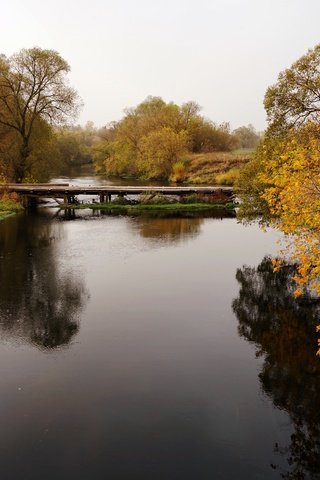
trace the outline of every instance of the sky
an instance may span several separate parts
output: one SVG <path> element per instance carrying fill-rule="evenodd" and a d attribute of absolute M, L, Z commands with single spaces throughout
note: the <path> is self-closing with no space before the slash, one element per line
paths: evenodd
<path fill-rule="evenodd" d="M 229 121 L 232 129 L 252 123 L 258 131 L 266 127 L 263 99 L 267 87 L 275 83 L 279 73 L 320 42 L 320 0 L 76 0 L 1 0 L 0 52 L 8 56 L 25 48 L 37 47 L 56 50 L 70 64 L 69 82 L 79 92 L 84 104 L 78 122 L 82 124 L 92 120 L 98 128 L 121 118 L 126 107 L 134 107 L 150 95 L 180 104 L 192 100 L 201 105 L 203 115 L 215 122 Z"/>

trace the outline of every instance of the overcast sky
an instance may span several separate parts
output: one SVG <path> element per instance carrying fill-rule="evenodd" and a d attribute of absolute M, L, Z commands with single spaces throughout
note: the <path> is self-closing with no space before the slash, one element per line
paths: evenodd
<path fill-rule="evenodd" d="M 38 47 L 57 50 L 71 65 L 70 82 L 78 91 L 84 102 L 84 107 L 78 122 L 83 124 L 91 119 L 98 127 L 122 117 L 124 107 L 137 105 L 149 95 L 160 96 L 165 100 L 180 104 L 192 99 L 203 107 L 203 114 L 216 122 L 229 121 L 232 128 L 251 123 L 259 130 L 265 128 L 265 115 L 263 107 L 263 99 L 266 88 L 275 82 L 279 72 L 288 67 L 309 49 L 320 43 L 320 0 L 81 0 L 0 0 L 1 9 L 0 52 L 9 56 L 23 48 Z"/>

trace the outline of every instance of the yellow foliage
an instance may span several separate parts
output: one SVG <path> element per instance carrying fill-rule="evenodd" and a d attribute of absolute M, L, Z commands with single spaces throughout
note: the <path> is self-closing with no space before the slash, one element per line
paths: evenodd
<path fill-rule="evenodd" d="M 320 294 L 320 195 L 320 127 L 310 123 L 298 131 L 291 131 L 284 140 L 279 140 L 277 146 L 272 152 L 262 157 L 262 168 L 258 179 L 266 186 L 261 196 L 266 202 L 273 217 L 272 224 L 286 234 L 288 250 L 293 260 L 298 263 L 297 274 L 295 278 L 298 285 L 295 296 L 300 296 L 305 286 L 310 286 Z"/>
<path fill-rule="evenodd" d="M 179 162 L 180 158 L 187 150 L 188 139 L 187 132 L 183 130 L 177 133 L 173 129 L 166 127 L 161 128 L 161 129 L 154 131 L 143 137 L 140 141 L 138 160 L 138 169 L 140 170 L 141 174 L 150 179 L 155 178 L 168 178 L 172 170 L 173 165 Z"/>
<path fill-rule="evenodd" d="M 234 168 L 224 173 L 218 174 L 215 179 L 217 184 L 224 185 L 234 185 L 237 180 L 238 182 L 240 174 L 240 170 L 236 168 Z"/>
<path fill-rule="evenodd" d="M 172 172 L 169 178 L 169 180 L 176 183 L 185 181 L 186 177 L 186 166 L 185 162 L 181 161 L 177 161 L 172 167 Z"/>

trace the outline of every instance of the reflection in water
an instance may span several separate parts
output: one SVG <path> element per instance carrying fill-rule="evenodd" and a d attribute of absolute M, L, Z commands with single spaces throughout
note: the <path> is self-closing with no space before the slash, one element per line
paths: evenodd
<path fill-rule="evenodd" d="M 166 243 L 176 242 L 181 240 L 185 240 L 186 237 L 192 237 L 200 234 L 202 225 L 205 218 L 213 218 L 219 220 L 226 218 L 234 218 L 235 212 L 222 209 L 217 210 L 205 211 L 196 213 L 181 211 L 165 211 L 141 212 L 140 214 L 132 216 L 127 215 L 130 227 L 144 238 L 151 239 L 160 239 Z M 52 215 L 63 221 L 97 219 L 97 218 L 124 215 L 117 212 L 112 212 L 96 209 L 92 210 L 88 209 L 71 209 L 58 210 Z M 48 215 L 48 210 L 42 208 L 42 214 Z"/>
<path fill-rule="evenodd" d="M 84 295 L 84 288 L 80 280 L 76 280 L 66 272 L 62 273 L 57 266 L 57 260 L 55 256 L 55 241 L 62 233 L 59 223 L 50 221 L 40 216 L 19 215 L 0 223 L 0 327 L 1 338 L 15 338 L 22 342 L 26 341 L 45 349 L 51 349 L 68 344 L 79 329 L 77 318 L 79 310 L 82 306 Z"/>
<path fill-rule="evenodd" d="M 131 221 L 132 227 L 144 238 L 152 239 L 154 238 L 164 240 L 166 243 L 178 241 L 183 239 L 187 236 L 194 236 L 199 234 L 201 226 L 204 221 L 200 218 L 196 218 L 192 219 L 188 218 L 176 218 L 172 219 L 160 218 L 143 218 L 139 217 Z"/>
<path fill-rule="evenodd" d="M 257 268 L 245 267 L 237 271 L 236 277 L 240 285 L 239 297 L 233 302 L 233 309 L 239 319 L 239 334 L 257 347 L 257 356 L 264 356 L 264 362 L 259 376 L 262 388 L 277 408 L 285 410 L 289 415 L 293 423 L 294 429 L 289 446 L 284 448 L 276 444 L 275 451 L 287 457 L 288 471 L 280 473 L 282 478 L 293 479 L 320 479 L 320 392 L 319 388 L 320 372 L 320 363 L 316 356 L 315 333 L 315 325 L 319 323 L 320 301 L 308 296 L 296 300 L 293 296 L 294 287 L 292 280 L 294 269 L 291 265 L 283 268 L 277 273 L 273 273 L 271 259 L 266 256 Z"/>
<path fill-rule="evenodd" d="M 220 219 L 227 218 L 233 215 L 233 212 L 229 212 L 225 210 L 216 210 L 218 211 L 205 212 L 195 215 L 194 217 L 184 212 L 180 212 L 180 216 L 176 213 L 173 218 L 167 216 L 162 218 L 160 217 L 142 216 L 135 218 L 132 222 L 133 227 L 138 231 L 141 236 L 145 238 L 158 239 L 164 240 L 166 243 L 184 240 L 188 237 L 193 237 L 200 234 L 204 218 L 213 218 Z"/>

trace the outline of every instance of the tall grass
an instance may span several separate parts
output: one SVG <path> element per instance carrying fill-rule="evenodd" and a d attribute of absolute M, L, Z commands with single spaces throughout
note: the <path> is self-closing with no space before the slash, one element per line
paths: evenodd
<path fill-rule="evenodd" d="M 5 193 L 0 198 L 0 219 L 2 219 L 11 214 L 15 213 L 20 210 L 22 210 L 22 207 L 16 195 L 14 194 L 10 195 Z"/>
<path fill-rule="evenodd" d="M 238 179 L 238 171 L 252 158 L 253 150 L 239 150 L 232 152 L 216 152 L 193 154 L 190 158 L 186 174 L 186 182 L 194 184 L 226 184 L 231 185 Z"/>

